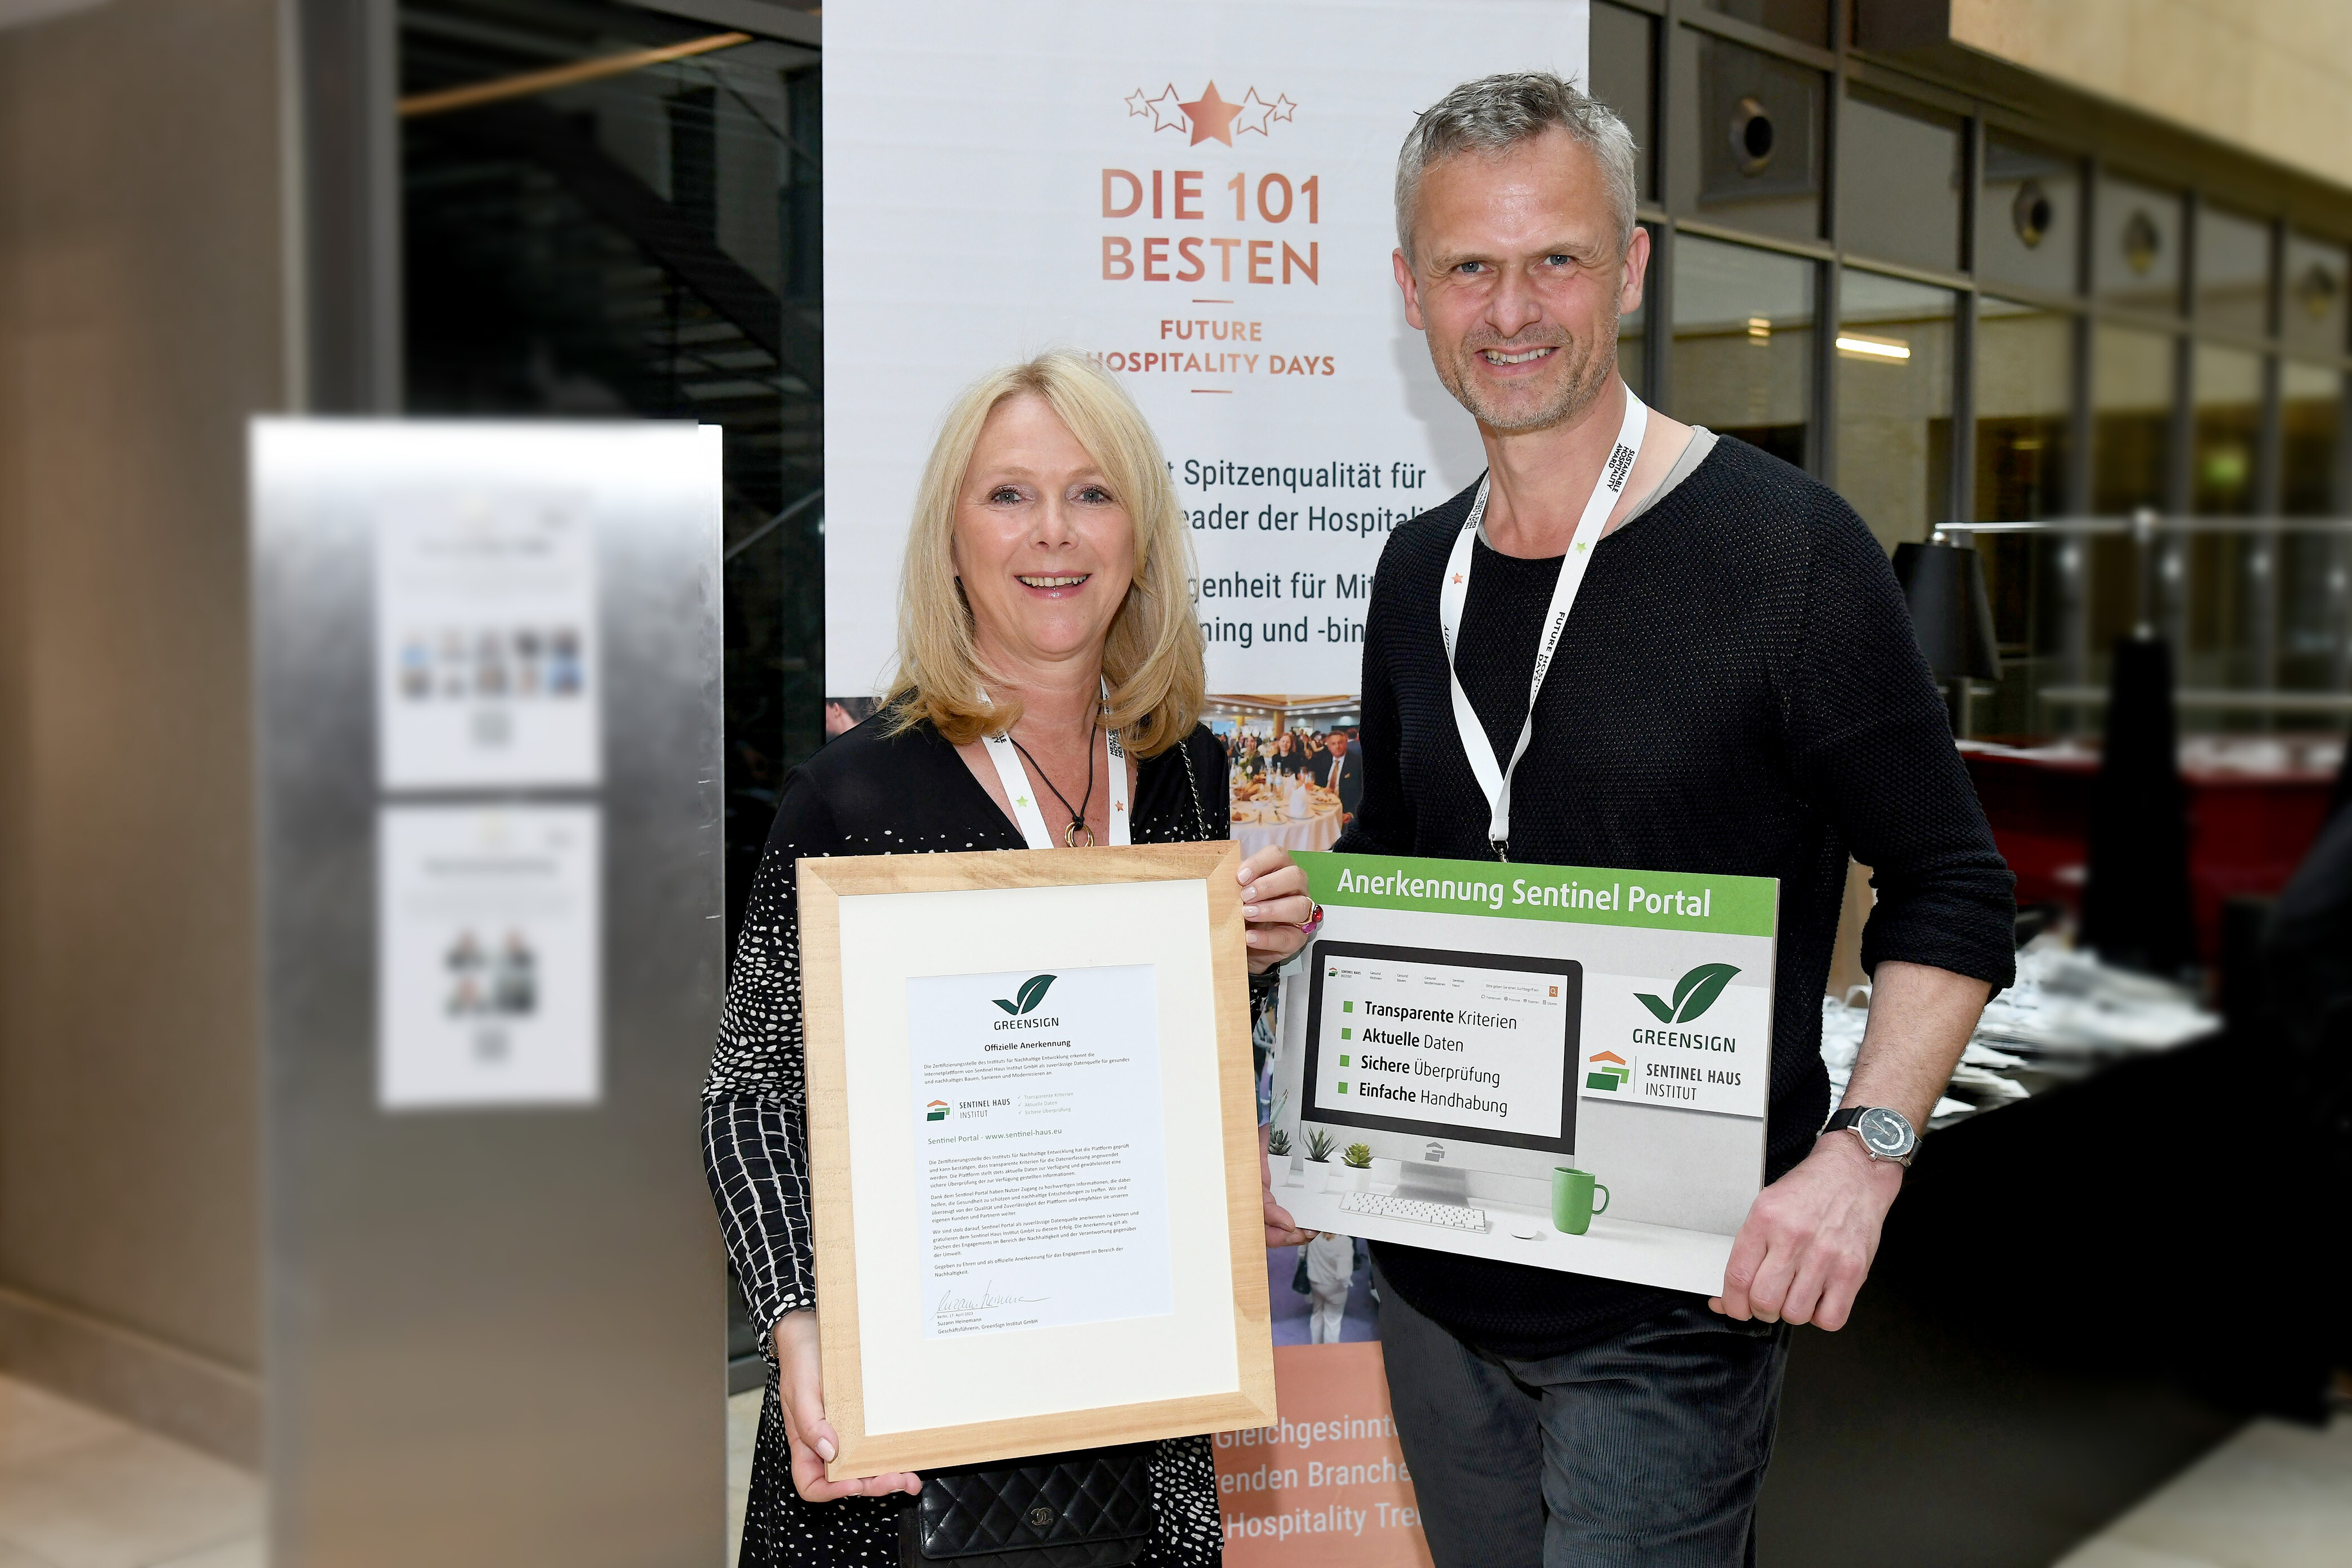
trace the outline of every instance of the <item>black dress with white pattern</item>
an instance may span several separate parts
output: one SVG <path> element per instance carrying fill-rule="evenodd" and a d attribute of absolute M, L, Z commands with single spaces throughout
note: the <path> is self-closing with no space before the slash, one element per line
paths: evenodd
<path fill-rule="evenodd" d="M 756 1323 L 771 1328 L 785 1312 L 814 1305 L 814 1270 L 808 1192 L 795 860 L 805 857 L 1024 848 L 1024 840 L 947 741 L 927 722 L 890 735 L 881 714 L 832 742 L 788 779 L 747 907 L 704 1100 L 704 1161 L 728 1247 Z M 904 1495 L 810 1504 L 793 1487 L 770 1336 L 761 1335 L 771 1361 L 743 1535 L 740 1566 L 896 1564 L 899 1512 L 913 1500 Z M 1197 841 L 1229 836 L 1227 759 L 1206 727 L 1139 765 L 1130 820 L 1135 843 Z M 1211 1447 L 1205 1436 L 1161 1442 L 1151 1463 L 1160 1526 L 1143 1562 L 1158 1568 L 1199 1568 L 1222 1563 L 1222 1539 Z"/>

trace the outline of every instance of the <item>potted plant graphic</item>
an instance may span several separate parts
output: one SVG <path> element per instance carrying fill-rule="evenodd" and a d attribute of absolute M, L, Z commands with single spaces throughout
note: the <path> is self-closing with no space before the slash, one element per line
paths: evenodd
<path fill-rule="evenodd" d="M 1310 1163 L 1327 1163 L 1334 1146 L 1334 1141 L 1330 1134 L 1323 1129 L 1318 1128 L 1308 1130 L 1306 1146 L 1306 1157 Z"/>
<path fill-rule="evenodd" d="M 1291 1140 L 1286 1131 L 1276 1127 L 1268 1131 L 1268 1150 L 1270 1154 L 1277 1157 L 1288 1155 L 1291 1150 Z"/>
<path fill-rule="evenodd" d="M 1371 1152 L 1367 1144 L 1360 1142 L 1349 1144 L 1343 1152 L 1344 1164 L 1353 1169 L 1369 1170 L 1372 1156 Z"/>

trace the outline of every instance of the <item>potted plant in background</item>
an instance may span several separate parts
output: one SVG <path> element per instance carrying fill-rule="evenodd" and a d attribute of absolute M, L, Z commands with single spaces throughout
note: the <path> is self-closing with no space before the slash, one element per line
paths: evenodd
<path fill-rule="evenodd" d="M 1305 1152 L 1307 1161 L 1319 1163 L 1327 1163 L 1334 1146 L 1334 1141 L 1330 1134 L 1323 1129 L 1317 1128 L 1308 1130 Z"/>

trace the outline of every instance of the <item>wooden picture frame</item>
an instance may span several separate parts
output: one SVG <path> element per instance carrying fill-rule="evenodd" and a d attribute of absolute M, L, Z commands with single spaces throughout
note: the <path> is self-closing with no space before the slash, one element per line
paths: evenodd
<path fill-rule="evenodd" d="M 801 859 L 798 869 L 808 1128 L 824 1396 L 839 1449 L 826 1474 L 840 1479 L 1270 1425 L 1276 1420 L 1244 916 L 1235 844 L 1213 842 L 1046 851 L 1003 851 Z M 946 1342 L 911 1329 L 906 1282 L 919 1279 L 918 1207 L 898 1173 L 914 1171 L 921 1130 L 890 1089 L 914 1081 L 908 981 L 1058 965 L 1073 970 L 1122 961 L 1153 965 L 1158 1073 L 1162 1074 L 1174 1315 L 980 1333 Z M 1222 1202 L 1202 1181 L 1207 1163 L 1223 1175 Z M 1160 1397 L 1127 1397 L 1146 1384 Z"/>

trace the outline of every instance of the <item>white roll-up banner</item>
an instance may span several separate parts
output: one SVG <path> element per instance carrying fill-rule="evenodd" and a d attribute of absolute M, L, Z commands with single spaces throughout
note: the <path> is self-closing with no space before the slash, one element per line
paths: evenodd
<path fill-rule="evenodd" d="M 904 544 L 920 475 L 949 405 L 986 372 L 1057 347 L 1086 353 L 1122 380 L 1155 429 L 1190 522 L 1214 727 L 1318 731 L 1354 721 L 1369 585 L 1389 532 L 1474 481 L 1483 464 L 1474 423 L 1436 380 L 1422 335 L 1407 324 L 1392 273 L 1394 159 L 1416 115 L 1456 84 L 1503 70 L 1542 69 L 1587 81 L 1587 0 L 854 0 L 824 16 L 826 689 L 839 698 L 874 695 L 890 673 Z M 1369 1266 L 1360 1243 L 1333 1234 L 1267 1253 L 1280 1423 L 1213 1436 L 1224 1560 L 1236 1568 L 1425 1568 L 1431 1559 L 1389 1404 Z M 1328 848 L 1341 818 L 1333 791 L 1245 780 L 1234 801 L 1234 835 L 1248 847 Z"/>

